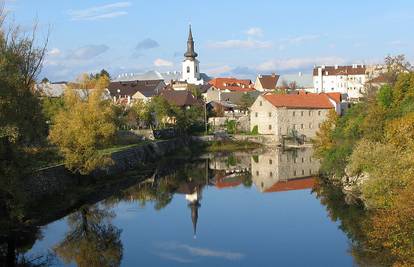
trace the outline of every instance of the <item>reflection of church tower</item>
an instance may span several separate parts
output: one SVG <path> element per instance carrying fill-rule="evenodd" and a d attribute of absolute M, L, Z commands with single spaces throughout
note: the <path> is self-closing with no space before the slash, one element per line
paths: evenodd
<path fill-rule="evenodd" d="M 182 64 L 182 80 L 187 82 L 187 83 L 200 85 L 198 84 L 203 84 L 203 80 L 201 78 L 200 80 L 199 61 L 195 58 L 199 55 L 195 52 L 194 47 L 194 42 L 192 34 L 191 25 L 189 27 L 189 34 L 187 44 L 187 50 L 185 54 L 184 53 L 185 58 Z"/>
<path fill-rule="evenodd" d="M 196 238 L 197 231 L 198 211 L 199 207 L 201 206 L 200 201 L 202 197 L 201 196 L 201 191 L 198 185 L 196 189 L 193 194 L 188 194 L 187 193 L 186 198 L 189 203 L 188 206 L 191 210 L 191 217 L 193 226 L 193 230 L 194 238 Z"/>

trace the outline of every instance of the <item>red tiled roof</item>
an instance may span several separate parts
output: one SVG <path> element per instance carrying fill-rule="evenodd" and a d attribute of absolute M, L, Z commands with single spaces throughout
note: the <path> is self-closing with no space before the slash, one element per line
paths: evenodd
<path fill-rule="evenodd" d="M 337 75 L 364 75 L 366 71 L 366 67 L 364 66 L 359 65 L 355 67 L 351 66 L 325 66 L 322 70 L 322 75 L 324 76 Z M 320 66 L 319 67 L 315 67 L 313 70 L 313 76 L 318 76 L 318 69 Z"/>
<path fill-rule="evenodd" d="M 308 177 L 310 178 L 305 178 L 288 180 L 287 182 L 281 181 L 278 182 L 274 184 L 269 188 L 264 191 L 264 192 L 268 193 L 273 192 L 279 192 L 295 190 L 299 190 L 310 189 L 314 187 L 316 180 L 314 177 Z"/>
<path fill-rule="evenodd" d="M 251 80 L 246 79 L 226 78 L 216 78 L 212 80 L 208 83 L 215 87 L 223 90 L 227 89 L 231 91 L 247 92 L 251 91 L 255 91 L 252 84 Z"/>
<path fill-rule="evenodd" d="M 290 94 L 277 94 L 267 93 L 262 96 L 274 106 L 277 107 L 297 108 L 316 109 L 329 109 L 334 108 L 333 104 L 329 101 L 329 97 L 325 94 L 298 94 L 294 95 Z"/>
<path fill-rule="evenodd" d="M 340 103 L 341 101 L 341 93 L 337 92 L 332 92 L 328 93 L 324 93 L 328 95 L 328 97 L 335 101 L 336 103 Z"/>

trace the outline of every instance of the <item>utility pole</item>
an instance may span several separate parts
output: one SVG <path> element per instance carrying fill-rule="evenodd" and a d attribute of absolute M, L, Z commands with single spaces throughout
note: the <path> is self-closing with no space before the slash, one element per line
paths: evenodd
<path fill-rule="evenodd" d="M 207 101 L 204 105 L 204 113 L 205 129 L 205 134 L 206 136 L 208 132 L 208 128 L 207 115 Z"/>

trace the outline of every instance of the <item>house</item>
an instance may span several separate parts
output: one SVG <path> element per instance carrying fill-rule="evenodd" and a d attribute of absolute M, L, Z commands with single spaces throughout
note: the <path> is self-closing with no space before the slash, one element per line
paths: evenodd
<path fill-rule="evenodd" d="M 233 104 L 239 105 L 241 98 L 244 94 L 250 94 L 254 99 L 261 93 L 254 88 L 254 84 L 250 80 L 244 79 L 244 80 L 233 78 L 215 78 L 208 83 L 212 86 L 206 91 L 205 96 L 207 102 L 215 101 L 216 102 L 220 102 L 224 101 L 229 102 Z"/>
<path fill-rule="evenodd" d="M 314 138 L 321 124 L 327 117 L 330 110 L 340 113 L 340 102 L 338 97 L 334 97 L 324 93 L 322 94 L 303 93 L 299 94 L 282 94 L 266 93 L 259 96 L 253 104 L 250 110 L 250 129 L 252 130 L 257 126 L 259 134 L 274 135 L 280 140 L 284 136 L 290 135 L 293 133 L 307 140 Z"/>
<path fill-rule="evenodd" d="M 202 102 L 194 97 L 190 91 L 184 90 L 174 91 L 176 90 L 165 90 L 161 92 L 160 96 L 166 99 L 169 104 L 177 106 L 183 108 L 189 108 L 196 105 L 200 105 L 203 103 Z"/>
<path fill-rule="evenodd" d="M 115 102 L 126 102 L 128 105 L 135 101 L 140 100 L 146 102 L 152 98 L 155 95 L 159 94 L 164 88 L 166 86 L 163 80 L 143 80 L 127 81 L 123 81 L 111 82 L 108 87 L 111 96 Z"/>
<path fill-rule="evenodd" d="M 270 75 L 261 75 L 257 76 L 254 86 L 254 88 L 258 91 L 263 92 L 276 90 L 277 84 L 280 76 L 274 73 Z"/>
<path fill-rule="evenodd" d="M 324 65 L 313 68 L 313 82 L 315 93 L 328 92 L 338 92 L 343 94 L 347 94 L 350 100 L 357 100 L 363 96 L 364 91 L 365 83 L 367 79 L 367 73 L 366 66 L 364 65 L 353 64 L 352 66 L 326 66 Z"/>
<path fill-rule="evenodd" d="M 63 96 L 65 91 L 68 87 L 67 82 L 55 82 L 53 83 L 47 82 L 43 83 L 35 84 L 34 88 L 35 92 L 39 94 L 40 96 L 54 98 L 62 97 Z"/>

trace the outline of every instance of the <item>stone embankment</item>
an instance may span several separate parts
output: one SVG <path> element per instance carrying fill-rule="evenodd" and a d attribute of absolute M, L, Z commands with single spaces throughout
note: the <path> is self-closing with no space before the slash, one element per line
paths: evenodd
<path fill-rule="evenodd" d="M 189 145 L 189 139 L 181 138 L 167 140 L 162 140 L 126 149 L 122 151 L 116 152 L 111 155 L 113 163 L 112 165 L 96 171 L 86 178 L 72 173 L 66 169 L 61 165 L 42 169 L 35 172 L 24 179 L 23 183 L 24 187 L 23 189 L 27 197 L 37 199 L 49 195 L 61 194 L 77 184 L 81 179 L 88 178 L 95 178 L 107 175 L 117 175 L 144 165 L 155 163 L 162 157 L 168 156 L 173 154 L 177 151 Z"/>

